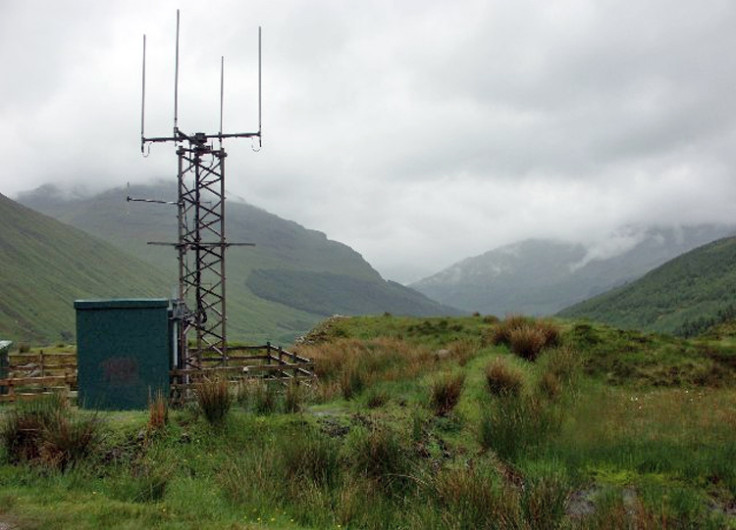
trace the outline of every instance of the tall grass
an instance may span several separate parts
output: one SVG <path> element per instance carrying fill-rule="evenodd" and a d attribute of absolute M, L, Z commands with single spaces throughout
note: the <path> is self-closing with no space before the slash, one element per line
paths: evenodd
<path fill-rule="evenodd" d="M 430 389 L 430 405 L 437 416 L 446 416 L 454 409 L 459 401 L 465 382 L 465 373 L 458 373 L 456 374 L 445 374 L 437 377 L 432 381 Z"/>
<path fill-rule="evenodd" d="M 517 396 L 522 393 L 524 385 L 524 377 L 522 372 L 518 369 L 511 366 L 507 360 L 501 357 L 496 357 L 485 367 L 485 378 L 487 387 L 492 396 Z"/>
<path fill-rule="evenodd" d="M 548 438 L 559 430 L 562 419 L 558 410 L 542 401 L 536 396 L 521 395 L 517 396 L 511 395 L 496 399 L 490 406 L 482 406 L 479 434 L 480 445 L 485 449 L 491 449 L 501 458 L 513 461 L 516 457 L 523 454 L 531 448 L 540 446 L 547 442 Z"/>
<path fill-rule="evenodd" d="M 397 431 L 387 425 L 375 424 L 368 427 L 355 429 L 351 434 L 348 443 L 348 459 L 354 471 L 359 475 L 376 481 L 385 487 L 395 483 L 405 483 L 411 463 L 410 452 L 403 444 Z"/>
<path fill-rule="evenodd" d="M 7 414 L 0 430 L 0 436 L 8 458 L 12 463 L 25 462 L 35 462 L 57 469 L 64 470 L 87 457 L 96 449 L 101 436 L 100 422 L 96 415 L 81 416 L 72 413 L 65 397 L 57 394 L 51 396 L 17 404 L 15 408 Z"/>
<path fill-rule="evenodd" d="M 149 392 L 149 419 L 147 429 L 149 433 L 151 433 L 159 431 L 165 427 L 168 421 L 168 415 L 169 411 L 168 406 L 168 398 L 164 396 L 163 392 L 160 389 L 156 391 L 155 397 L 152 397 Z"/>
<path fill-rule="evenodd" d="M 495 326 L 491 340 L 496 345 L 503 344 L 507 345 L 513 353 L 529 361 L 534 361 L 545 348 L 558 347 L 561 343 L 561 333 L 558 326 L 549 321 L 535 320 L 518 315 L 511 315 Z"/>
<path fill-rule="evenodd" d="M 200 382 L 195 385 L 195 393 L 198 406 L 208 422 L 215 425 L 220 424 L 224 421 L 233 401 L 229 391 L 228 380 L 220 378 L 213 379 L 206 379 Z"/>
<path fill-rule="evenodd" d="M 318 431 L 309 428 L 304 431 L 292 433 L 286 441 L 279 446 L 278 453 L 279 463 L 283 470 L 285 476 L 290 480 L 299 482 L 305 480 L 324 486 L 334 486 L 340 477 L 339 452 L 339 446 L 335 441 Z"/>

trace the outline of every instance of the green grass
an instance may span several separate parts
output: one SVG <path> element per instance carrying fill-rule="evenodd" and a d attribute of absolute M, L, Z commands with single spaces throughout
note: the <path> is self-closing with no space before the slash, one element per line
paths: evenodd
<path fill-rule="evenodd" d="M 312 336 L 322 342 L 299 348 L 305 354 L 313 352 L 321 382 L 300 399 L 301 407 L 289 407 L 281 394 L 272 406 L 261 406 L 255 385 L 236 400 L 216 427 L 194 408 L 170 411 L 167 423 L 148 436 L 149 411 L 104 414 L 104 434 L 93 452 L 65 469 L 49 469 L 32 461 L 13 465 L 3 453 L 0 468 L 0 520 L 25 528 L 399 528 L 670 528 L 736 528 L 736 518 L 726 512 L 736 496 L 736 391 L 727 379 L 714 381 L 682 376 L 711 360 L 702 350 L 726 347 L 715 338 L 691 341 L 623 332 L 600 326 L 558 320 L 561 346 L 546 350 L 532 363 L 487 340 L 497 325 L 478 316 L 458 319 L 408 319 L 384 316 L 332 320 Z M 463 374 L 464 382 L 455 408 L 438 417 L 432 405 L 432 385 L 447 374 Z M 492 362 L 501 363 L 523 382 L 510 393 L 489 392 L 486 369 Z M 650 379 L 652 356 L 669 368 L 678 368 L 681 381 Z M 347 400 L 340 388 L 344 373 L 361 372 L 362 384 Z M 636 368 L 610 375 L 618 353 L 620 365 L 632 364 Z M 366 406 L 378 396 L 379 406 Z"/>

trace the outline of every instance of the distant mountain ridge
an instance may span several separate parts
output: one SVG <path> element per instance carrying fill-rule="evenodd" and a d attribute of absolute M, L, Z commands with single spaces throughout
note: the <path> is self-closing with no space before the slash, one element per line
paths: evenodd
<path fill-rule="evenodd" d="M 468 258 L 409 286 L 440 302 L 463 309 L 502 316 L 508 313 L 520 313 L 534 315 L 549 315 L 571 305 L 636 279 L 669 260 L 700 245 L 736 232 L 736 226 L 701 225 L 692 227 L 652 227 L 645 229 L 630 228 L 613 235 L 611 239 L 596 247 L 586 247 L 581 244 L 550 240 L 532 239 L 494 249 L 479 256 Z"/>
<path fill-rule="evenodd" d="M 690 335 L 698 334 L 711 325 L 736 316 L 736 237 L 728 237 L 706 244 L 673 259 L 651 271 L 636 281 L 562 310 L 559 315 L 564 317 L 587 318 L 623 328 L 633 328 L 651 331 Z"/>
<path fill-rule="evenodd" d="M 346 312 L 350 314 L 391 313 L 413 315 L 454 315 L 462 312 L 440 304 L 415 291 L 386 282 L 359 254 L 348 246 L 328 239 L 323 233 L 308 229 L 246 203 L 230 200 L 227 204 L 226 233 L 228 241 L 254 243 L 255 247 L 230 247 L 227 258 L 228 333 L 231 339 L 288 342 L 307 331 L 327 314 Z M 66 194 L 48 185 L 18 196 L 22 203 L 108 241 L 123 250 L 167 271 L 170 291 L 176 286 L 176 256 L 171 248 L 147 245 L 147 241 L 174 242 L 177 236 L 176 211 L 172 206 L 125 202 L 126 195 L 170 201 L 176 199 L 176 187 L 172 182 L 112 189 L 89 197 Z M 325 284 L 325 278 L 330 278 L 330 289 L 316 287 Z"/>
<path fill-rule="evenodd" d="M 102 240 L 25 207 L 0 194 L 0 293 L 0 337 L 19 341 L 52 342 L 73 340 L 75 333 L 74 299 L 86 298 L 143 297 L 167 297 L 166 274 L 152 265 L 130 256 Z"/>

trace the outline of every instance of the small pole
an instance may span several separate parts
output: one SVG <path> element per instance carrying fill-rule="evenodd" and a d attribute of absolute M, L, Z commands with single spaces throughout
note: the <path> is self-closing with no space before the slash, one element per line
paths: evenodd
<path fill-rule="evenodd" d="M 178 89 L 179 67 L 179 45 L 180 23 L 180 12 L 177 8 L 176 17 L 176 36 L 175 59 L 175 75 L 174 98 L 174 129 L 173 131 L 175 139 L 177 137 L 178 127 Z"/>
<path fill-rule="evenodd" d="M 220 149 L 222 149 L 222 142 L 223 122 L 224 88 L 224 56 L 221 56 L 221 60 L 220 93 L 220 109 L 219 132 L 219 141 Z"/>
<path fill-rule="evenodd" d="M 146 75 L 146 36 L 144 33 L 143 38 L 143 47 L 142 70 L 142 87 L 141 110 L 141 153 L 144 153 L 144 147 L 145 141 L 144 128 L 145 106 L 145 97 Z"/>

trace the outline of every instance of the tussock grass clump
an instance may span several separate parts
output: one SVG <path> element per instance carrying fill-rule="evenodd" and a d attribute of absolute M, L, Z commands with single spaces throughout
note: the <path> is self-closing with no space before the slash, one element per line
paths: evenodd
<path fill-rule="evenodd" d="M 450 358 L 456 360 L 460 366 L 465 366 L 469 360 L 470 360 L 477 355 L 479 348 L 478 342 L 469 339 L 465 339 L 457 341 L 451 343 L 448 348 Z"/>
<path fill-rule="evenodd" d="M 59 394 L 30 401 L 17 403 L 14 409 L 7 413 L 0 432 L 0 436 L 8 458 L 13 463 L 34 460 L 40 458 L 40 450 L 43 440 L 44 429 L 58 418 L 60 414 L 68 412 L 68 401 Z"/>
<path fill-rule="evenodd" d="M 493 330 L 491 337 L 491 343 L 495 345 L 503 344 L 508 345 L 510 344 L 510 336 L 512 331 L 524 327 L 528 326 L 529 320 L 525 317 L 521 315 L 507 315 L 505 319 L 497 323 Z"/>
<path fill-rule="evenodd" d="M 195 394 L 199 408 L 207 420 L 211 424 L 219 424 L 223 422 L 229 411 L 232 403 L 232 398 L 229 391 L 228 381 L 219 377 L 214 379 L 206 379 L 200 382 L 195 385 Z"/>
<path fill-rule="evenodd" d="M 430 404 L 432 408 L 437 416 L 446 416 L 453 410 L 459 401 L 465 382 L 465 373 L 459 373 L 455 375 L 447 374 L 437 377 L 432 383 L 430 389 Z"/>
<path fill-rule="evenodd" d="M 566 514 L 565 508 L 568 495 L 571 490 L 570 486 L 560 477 L 552 475 L 546 477 L 530 479 L 525 485 L 521 498 L 521 506 L 528 528 L 543 530 L 561 527 Z"/>
<path fill-rule="evenodd" d="M 545 344 L 545 335 L 543 331 L 533 326 L 524 326 L 519 328 L 511 330 L 509 336 L 509 346 L 511 351 L 517 355 L 529 361 L 533 361 L 537 358 Z"/>
<path fill-rule="evenodd" d="M 529 361 L 534 361 L 544 348 L 558 347 L 561 343 L 561 333 L 559 327 L 550 321 L 536 321 L 520 315 L 510 315 L 494 328 L 491 338 L 491 343 L 495 345 L 506 344 L 512 352 Z"/>
<path fill-rule="evenodd" d="M 59 411 L 54 419 L 44 426 L 39 451 L 41 459 L 45 464 L 57 469 L 63 470 L 87 456 L 93 451 L 100 439 L 99 419 L 95 416 L 85 417 L 76 416 L 72 417 L 63 411 Z"/>
<path fill-rule="evenodd" d="M 266 381 L 260 381 L 254 387 L 253 400 L 252 402 L 253 410 L 259 414 L 266 415 L 276 412 L 278 405 L 277 393 L 274 385 Z"/>
<path fill-rule="evenodd" d="M 385 487 L 398 480 L 403 482 L 410 465 L 410 453 L 402 444 L 399 434 L 387 425 L 372 425 L 365 428 L 354 429 L 351 433 L 348 442 L 349 460 L 354 471 L 359 475 L 376 481 Z"/>
<path fill-rule="evenodd" d="M 372 409 L 381 407 L 385 405 L 389 400 L 389 395 L 386 391 L 373 388 L 368 392 L 366 400 L 367 407 Z"/>
<path fill-rule="evenodd" d="M 351 362 L 340 372 L 340 387 L 342 395 L 346 400 L 350 400 L 362 391 L 366 383 L 365 380 L 365 376 L 356 362 Z"/>
<path fill-rule="evenodd" d="M 308 399 L 308 393 L 307 389 L 304 385 L 300 384 L 298 380 L 294 379 L 288 382 L 284 395 L 284 410 L 288 413 L 296 413 L 302 411 Z"/>
<path fill-rule="evenodd" d="M 149 393 L 149 418 L 147 428 L 148 432 L 155 432 L 164 428 L 168 422 L 168 399 L 164 397 L 163 393 L 160 389 L 156 391 L 155 397 L 151 397 Z"/>
<path fill-rule="evenodd" d="M 561 419 L 554 409 L 535 396 L 506 396 L 497 400 L 489 407 L 482 410 L 479 432 L 479 443 L 485 449 L 491 449 L 501 458 L 511 460 L 524 453 L 528 448 L 538 446 L 547 440 L 551 434 L 557 431 L 560 427 Z"/>
<path fill-rule="evenodd" d="M 482 462 L 467 468 L 446 468 L 426 477 L 423 481 L 430 485 L 435 502 L 443 508 L 445 526 L 451 528 L 516 528 L 523 527 L 518 493 L 510 487 L 504 485 L 496 469 L 488 463 Z"/>
<path fill-rule="evenodd" d="M 485 367 L 485 372 L 487 387 L 490 393 L 495 396 L 517 396 L 522 393 L 524 385 L 524 377 L 522 372 L 518 369 L 510 365 L 508 361 L 501 357 L 496 357 Z"/>
<path fill-rule="evenodd" d="M 552 372 L 544 372 L 540 377 L 538 383 L 538 389 L 541 394 L 553 401 L 558 399 L 561 397 L 563 389 L 560 379 Z"/>
<path fill-rule="evenodd" d="M 280 404 L 279 398 L 275 383 L 262 379 L 246 379 L 238 383 L 236 397 L 238 404 L 258 414 L 267 415 L 276 412 Z M 286 412 L 297 412 L 302 409 L 308 397 L 308 391 L 295 381 L 291 381 L 284 394 L 283 405 Z"/>
<path fill-rule="evenodd" d="M 306 432 L 292 432 L 287 443 L 282 444 L 279 448 L 278 460 L 286 477 L 295 481 L 307 480 L 319 485 L 331 486 L 336 484 L 340 475 L 339 449 L 336 442 L 316 429 L 307 429 Z"/>
<path fill-rule="evenodd" d="M 87 456 L 92 452 L 100 438 L 100 423 L 96 416 L 80 417 L 72 415 L 66 398 L 58 393 L 54 395 L 31 401 L 18 403 L 15 408 L 6 415 L 0 434 L 8 458 L 11 463 L 28 462 L 38 462 L 56 469 L 63 470 Z"/>

